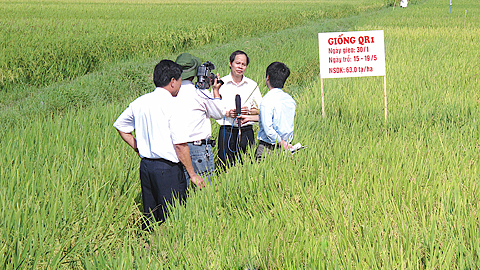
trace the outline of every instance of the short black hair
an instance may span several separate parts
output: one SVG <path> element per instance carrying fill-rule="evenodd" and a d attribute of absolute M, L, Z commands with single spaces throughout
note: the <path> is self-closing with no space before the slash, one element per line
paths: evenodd
<path fill-rule="evenodd" d="M 234 62 L 235 58 L 237 55 L 241 55 L 241 54 L 245 55 L 247 59 L 247 67 L 250 61 L 249 57 L 248 56 L 244 51 L 238 50 L 234 52 L 230 55 L 230 58 L 229 62 L 232 63 Z"/>
<path fill-rule="evenodd" d="M 289 76 L 290 75 L 290 71 L 288 67 L 283 63 L 279 62 L 273 62 L 268 66 L 266 70 L 266 74 L 269 78 L 270 85 L 275 88 L 283 88 L 286 80 Z"/>
<path fill-rule="evenodd" d="M 154 76 L 153 80 L 156 87 L 163 87 L 169 84 L 173 77 L 176 81 L 177 80 L 181 77 L 182 71 L 182 67 L 176 63 L 170 60 L 164 59 L 159 62 L 155 67 L 154 72 Z"/>

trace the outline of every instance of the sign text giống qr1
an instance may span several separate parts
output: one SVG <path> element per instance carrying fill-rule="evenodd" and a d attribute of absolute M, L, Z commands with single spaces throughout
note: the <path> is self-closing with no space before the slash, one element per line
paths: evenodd
<path fill-rule="evenodd" d="M 356 32 L 332 33 L 323 33 L 319 34 L 319 41 L 321 74 L 323 78 L 344 77 L 379 76 L 384 72 L 384 56 L 383 31 L 360 31 Z"/>

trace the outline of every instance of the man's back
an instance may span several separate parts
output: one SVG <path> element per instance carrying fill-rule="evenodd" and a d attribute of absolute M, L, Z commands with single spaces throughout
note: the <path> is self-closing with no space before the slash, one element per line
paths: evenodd
<path fill-rule="evenodd" d="M 175 107 L 176 112 L 174 117 L 180 121 L 182 121 L 188 130 L 186 131 L 190 136 L 190 141 L 202 140 L 211 136 L 211 124 L 209 118 L 219 119 L 223 118 L 224 114 L 219 103 L 221 100 L 214 100 L 209 91 L 196 89 L 195 85 L 190 80 L 184 80 L 178 94 L 174 99 L 176 104 Z"/>
<path fill-rule="evenodd" d="M 178 162 L 172 142 L 172 134 L 170 131 L 170 120 L 172 111 L 171 107 L 172 96 L 168 91 L 162 88 L 157 88 L 152 92 L 144 95 L 134 100 L 124 112 L 120 116 L 114 124 L 117 129 L 127 133 L 134 131 L 137 139 L 137 147 L 141 157 L 152 158 L 163 158 L 174 162 Z"/>
<path fill-rule="evenodd" d="M 278 143 L 282 140 L 289 142 L 293 139 L 294 121 L 295 112 L 296 108 L 296 104 L 293 98 L 282 90 L 283 89 L 275 88 L 269 91 L 264 97 L 260 106 L 259 129 L 257 139 L 272 144 Z"/>

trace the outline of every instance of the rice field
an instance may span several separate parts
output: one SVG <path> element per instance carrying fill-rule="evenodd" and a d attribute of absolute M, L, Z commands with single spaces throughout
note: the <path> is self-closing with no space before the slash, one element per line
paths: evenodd
<path fill-rule="evenodd" d="M 302 1 L 196 1 L 187 0 L 169 1 L 158 0 L 96 1 L 48 1 L 42 0 L 16 1 L 0 1 L 3 10 L 0 16 L 1 51 L 0 60 L 0 89 L 12 91 L 16 84 L 26 84 L 36 86 L 45 86 L 57 81 L 70 80 L 89 73 L 104 65 L 132 59 L 144 60 L 153 57 L 213 43 L 224 43 L 238 38 L 276 31 L 305 23 L 310 20 L 342 17 L 368 10 L 378 9 L 385 5 L 383 0 L 368 1 L 362 0 L 361 6 L 357 6 L 358 1 L 344 1 L 338 2 L 330 0 Z"/>
<path fill-rule="evenodd" d="M 317 17 L 274 29 L 253 29 L 248 33 L 206 44 L 197 44 L 177 50 L 103 63 L 85 75 L 43 86 L 19 85 L 15 93 L 2 91 L 0 153 L 0 267 L 7 269 L 104 269 L 415 269 L 476 269 L 480 267 L 480 192 L 479 188 L 480 110 L 478 55 L 480 50 L 479 7 L 474 0 L 453 1 L 452 14 L 447 0 L 412 1 L 406 9 L 378 0 L 378 8 L 363 9 L 359 4 L 341 16 Z M 245 75 L 259 82 L 263 95 L 267 90 L 263 84 L 266 66 L 273 61 L 283 61 L 293 70 L 285 88 L 297 101 L 294 140 L 309 147 L 292 156 L 280 154 L 266 159 L 261 163 L 249 162 L 254 149 L 245 158 L 247 162 L 217 175 L 216 186 L 190 193 L 185 207 L 174 207 L 169 219 L 151 234 L 141 231 L 141 199 L 137 156 L 118 136 L 111 124 L 133 98 L 154 89 L 150 75 L 159 58 L 173 59 L 184 50 L 216 64 L 219 74 L 228 74 L 228 54 L 237 49 L 245 50 L 252 59 Z M 388 118 L 385 124 L 383 106 L 383 77 L 324 79 L 326 117 L 322 119 L 318 55 L 318 32 L 384 30 L 387 78 Z M 127 5 L 133 1 L 88 1 L 88 5 Z M 205 1 L 177 1 L 173 5 L 204 5 Z M 353 5 L 351 1 L 329 1 L 330 7 Z M 285 5 L 309 5 L 317 1 L 290 1 Z M 268 1 L 247 1 L 244 6 L 267 5 Z M 215 136 L 219 126 L 212 122 Z"/>

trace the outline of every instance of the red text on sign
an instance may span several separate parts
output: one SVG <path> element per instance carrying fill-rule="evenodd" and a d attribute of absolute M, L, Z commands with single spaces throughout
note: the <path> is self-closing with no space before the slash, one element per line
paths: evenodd
<path fill-rule="evenodd" d="M 327 41 L 329 45 L 338 45 L 355 44 L 358 42 L 359 45 L 374 43 L 374 37 L 372 36 L 362 36 L 358 37 L 358 39 L 355 37 L 347 37 L 342 35 L 344 34 L 340 34 L 338 37 L 330 38 Z"/>

